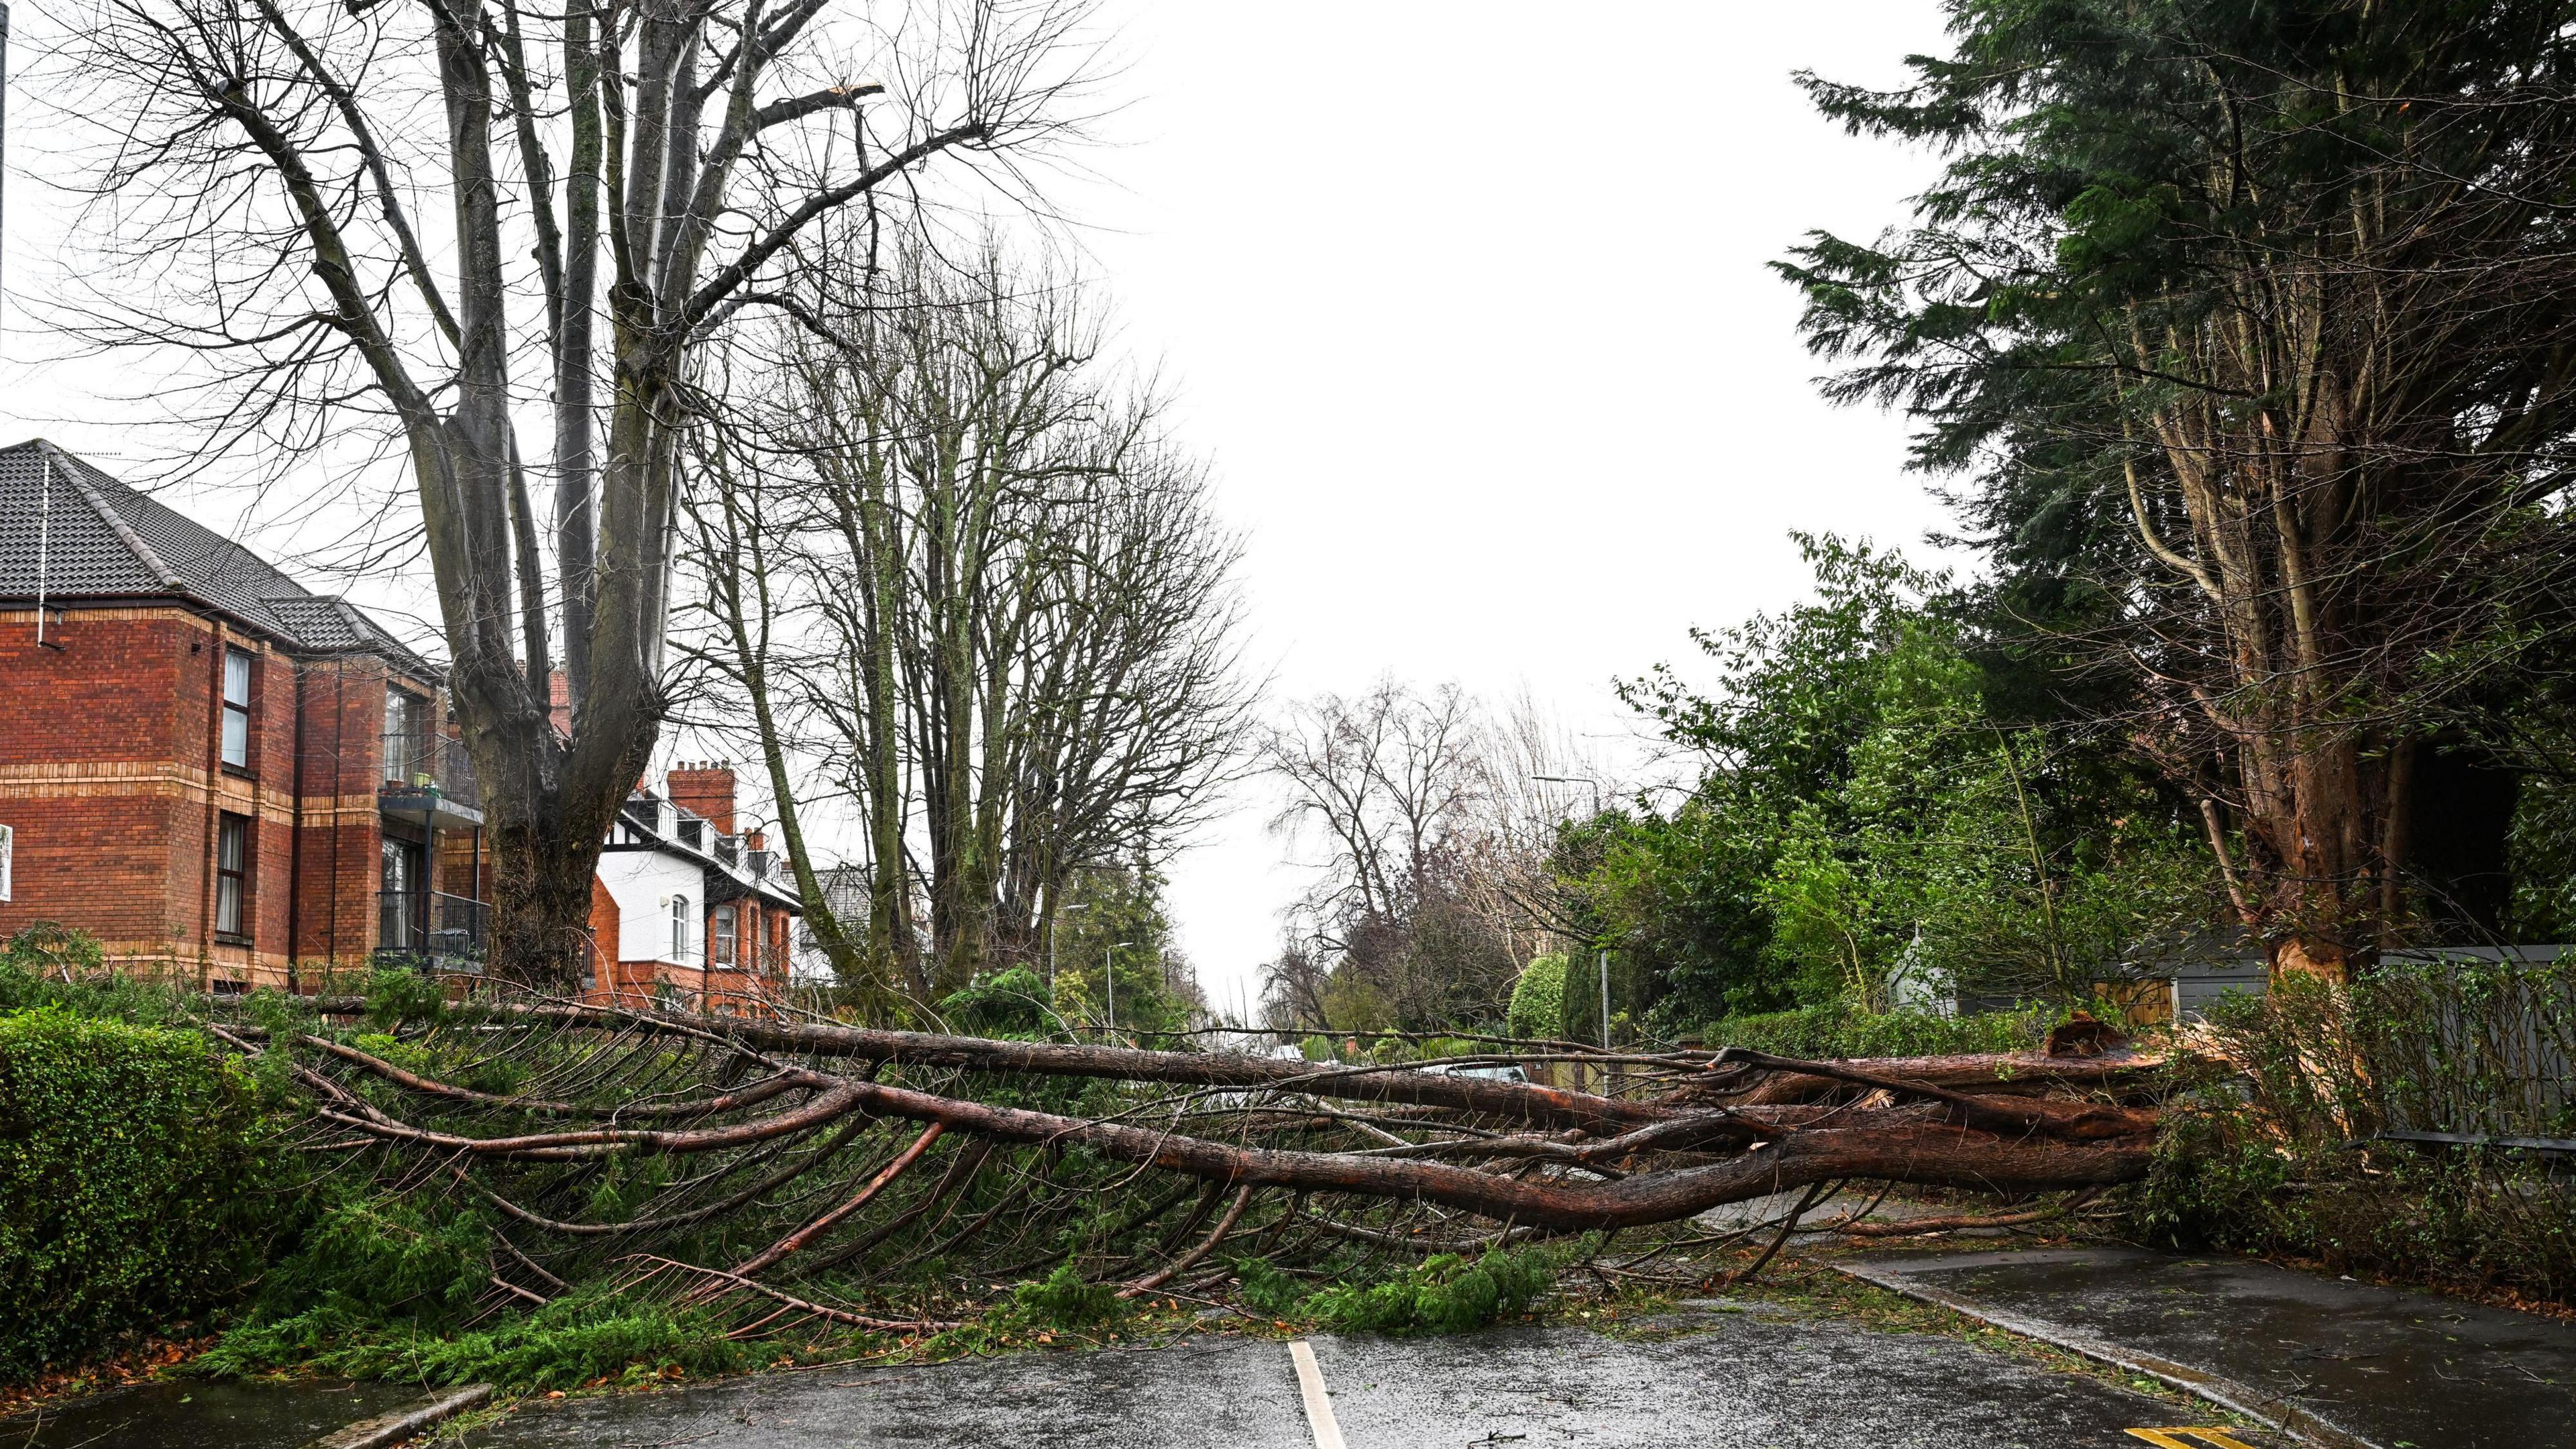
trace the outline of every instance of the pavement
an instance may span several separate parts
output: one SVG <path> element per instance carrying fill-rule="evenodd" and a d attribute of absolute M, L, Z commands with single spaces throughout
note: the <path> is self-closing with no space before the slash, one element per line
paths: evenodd
<path fill-rule="evenodd" d="M 1308 1340 L 1327 1407 L 1320 1424 L 1303 1407 L 1292 1343 L 1219 1338 L 1160 1350 L 1028 1353 L 921 1368 L 772 1374 L 700 1388 L 534 1405 L 464 1438 L 475 1449 L 612 1449 L 686 1445 L 693 1449 L 980 1449 L 1003 1444 L 1092 1449 L 1370 1449 L 1616 1446 L 1633 1449 L 2142 1449 L 2131 1429 L 2216 1424 L 2219 1420 L 2093 1377 L 2057 1371 L 1948 1338 L 1891 1334 L 1754 1306 L 1720 1305 L 1666 1316 L 1651 1340 L 1614 1337 L 1573 1326 L 1532 1326 L 1421 1340 L 1319 1337 Z M 2266 1440 L 2222 1436 L 2172 1441 L 2196 1449 L 2268 1445 Z"/>
<path fill-rule="evenodd" d="M 2424 1293 L 2387 1288 L 2228 1257 L 2178 1257 L 2115 1247 L 1968 1253 L 1871 1255 L 1836 1263 L 1848 1273 L 2190 1390 L 2334 1449 L 2540 1449 L 2576 1445 L 2576 1326 Z"/>
<path fill-rule="evenodd" d="M 373 1383 L 310 1382 L 285 1386 L 166 1380 L 137 1384 L 36 1413 L 0 1420 L 0 1449 L 198 1449 L 218 1445 L 233 1449 L 295 1449 L 331 1432 L 421 1397 L 419 1387 Z"/>

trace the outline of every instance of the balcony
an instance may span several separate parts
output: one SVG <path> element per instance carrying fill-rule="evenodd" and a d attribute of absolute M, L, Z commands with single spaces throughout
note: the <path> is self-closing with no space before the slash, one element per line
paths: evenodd
<path fill-rule="evenodd" d="M 482 961 L 485 952 L 487 904 L 441 892 L 381 891 L 378 952 L 429 957 L 450 970 L 464 963 Z"/>
<path fill-rule="evenodd" d="M 384 813 L 408 820 L 418 819 L 431 829 L 473 829 L 483 824 L 479 786 L 465 749 L 459 741 L 441 737 L 426 741 L 410 735 L 388 733 L 383 739 L 384 779 L 379 792 L 379 807 Z"/>

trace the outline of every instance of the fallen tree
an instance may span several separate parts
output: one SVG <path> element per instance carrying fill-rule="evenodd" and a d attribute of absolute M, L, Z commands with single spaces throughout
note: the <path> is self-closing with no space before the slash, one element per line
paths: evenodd
<path fill-rule="evenodd" d="M 736 1332 L 770 1333 L 783 1324 L 934 1325 L 924 1306 L 958 1285 L 995 1288 L 1061 1264 L 1132 1296 L 1214 1292 L 1254 1257 L 1292 1272 L 1346 1272 L 1358 1260 L 1482 1250 L 1549 1237 L 1653 1228 L 1773 1194 L 1799 1194 L 1770 1251 L 1839 1183 L 1915 1184 L 2006 1196 L 2097 1191 L 2146 1174 L 2158 1118 L 2141 1102 L 2165 1064 L 2121 1049 L 2083 1058 L 2034 1054 L 1826 1064 L 1735 1050 L 1625 1055 L 1616 1096 L 1466 1073 L 1477 1066 L 1543 1062 L 1555 1053 L 1448 1058 L 1439 1064 L 1328 1065 L 1227 1054 L 877 1030 L 828 1021 L 706 1017 L 526 997 L 445 1008 L 368 1033 L 346 1024 L 364 1003 L 326 1000 L 308 1022 L 212 1022 L 216 1037 L 292 1083 L 307 1121 L 305 1149 L 373 1173 L 388 1194 L 468 1205 L 488 1223 L 490 1302 L 541 1306 L 578 1291 L 657 1294 L 670 1305 L 734 1315 Z"/>

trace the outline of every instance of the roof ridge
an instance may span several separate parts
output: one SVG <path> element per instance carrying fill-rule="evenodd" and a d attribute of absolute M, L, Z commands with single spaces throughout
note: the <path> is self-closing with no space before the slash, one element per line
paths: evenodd
<path fill-rule="evenodd" d="M 79 461 L 49 441 L 37 440 L 36 446 L 44 459 L 50 476 L 53 462 L 60 461 L 73 488 L 128 549 L 166 589 L 183 590 L 184 581 L 133 528 L 123 517 L 106 503 L 93 483 L 84 476 L 86 469 Z"/>

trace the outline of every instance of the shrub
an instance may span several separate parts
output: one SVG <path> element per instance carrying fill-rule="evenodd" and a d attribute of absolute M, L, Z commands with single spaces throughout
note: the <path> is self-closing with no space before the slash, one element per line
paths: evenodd
<path fill-rule="evenodd" d="M 1507 1011 L 1509 1035 L 1525 1039 L 1555 1038 L 1560 1032 L 1567 959 L 1560 953 L 1533 957 L 1517 979 Z"/>
<path fill-rule="evenodd" d="M 1738 1046 L 1767 1053 L 1814 1060 L 2016 1051 L 2036 1047 L 2063 1014 L 2045 1007 L 1947 1017 L 1918 1012 L 1868 1013 L 1839 1005 L 1825 1004 L 1772 1013 L 1726 1017 L 1707 1024 L 1702 1033 L 1707 1047 Z"/>
<path fill-rule="evenodd" d="M 0 1016 L 0 1380 L 16 1379 L 96 1353 L 126 1332 L 168 1326 L 230 1295 L 255 1274 L 271 1237 L 276 1159 L 262 1126 L 253 1082 L 237 1065 L 217 1059 L 205 1038 L 193 1032 L 82 1017 L 55 1004 Z"/>

